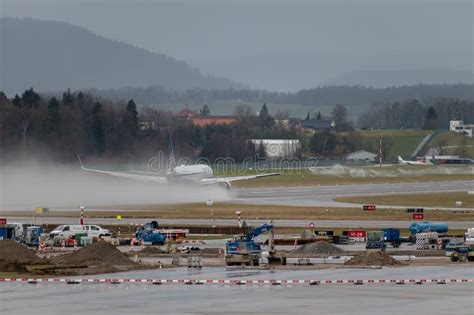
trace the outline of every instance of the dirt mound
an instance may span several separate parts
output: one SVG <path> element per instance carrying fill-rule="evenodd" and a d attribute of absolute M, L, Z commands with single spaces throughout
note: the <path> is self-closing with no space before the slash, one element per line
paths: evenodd
<path fill-rule="evenodd" d="M 345 251 L 333 245 L 326 241 L 316 241 L 318 242 L 309 243 L 301 246 L 292 251 L 292 253 L 305 254 L 321 254 L 338 255 L 345 254 Z"/>
<path fill-rule="evenodd" d="M 144 254 L 160 254 L 165 252 L 161 249 L 162 248 L 151 246 L 147 246 L 149 247 L 146 247 L 137 252 L 137 253 Z"/>
<path fill-rule="evenodd" d="M 15 271 L 20 272 L 24 272 L 27 265 L 33 265 L 46 264 L 49 262 L 46 260 L 41 258 L 34 253 L 34 251 L 29 249 L 25 246 L 15 241 L 11 240 L 0 240 L 0 272 L 11 272 Z"/>
<path fill-rule="evenodd" d="M 78 266 L 85 265 L 89 266 L 94 265 L 112 265 L 116 266 L 119 265 L 124 266 L 135 265 L 135 263 L 128 258 L 128 256 L 121 252 L 119 250 L 109 243 L 104 241 L 100 241 L 80 249 L 74 253 L 61 255 L 53 258 L 53 262 L 60 265 L 73 265 Z"/>
<path fill-rule="evenodd" d="M 345 265 L 352 266 L 401 266 L 408 265 L 404 262 L 400 261 L 393 258 L 388 254 L 380 251 L 374 252 L 363 252 L 354 256 L 353 258 L 345 262 Z"/>

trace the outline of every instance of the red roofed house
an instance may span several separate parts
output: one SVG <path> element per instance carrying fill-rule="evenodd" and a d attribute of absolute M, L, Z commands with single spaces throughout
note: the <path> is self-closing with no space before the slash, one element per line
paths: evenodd
<path fill-rule="evenodd" d="M 235 117 L 231 116 L 195 116 L 191 118 L 194 125 L 202 127 L 209 125 L 223 125 L 232 124 L 236 123 L 237 119 Z"/>

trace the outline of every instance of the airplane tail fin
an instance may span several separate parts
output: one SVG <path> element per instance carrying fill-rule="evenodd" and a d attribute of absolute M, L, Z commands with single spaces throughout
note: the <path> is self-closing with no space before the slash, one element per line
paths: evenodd
<path fill-rule="evenodd" d="M 398 161 L 400 164 L 404 164 L 405 162 L 400 155 L 399 157 L 398 155 Z"/>
<path fill-rule="evenodd" d="M 79 154 L 77 154 L 77 157 L 81 167 L 81 169 L 85 170 L 85 168 L 83 164 Z"/>

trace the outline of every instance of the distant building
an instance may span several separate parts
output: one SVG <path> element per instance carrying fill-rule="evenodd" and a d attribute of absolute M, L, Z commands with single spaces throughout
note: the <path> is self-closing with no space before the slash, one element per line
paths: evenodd
<path fill-rule="evenodd" d="M 301 123 L 301 127 L 303 130 L 310 131 L 321 131 L 330 130 L 335 127 L 334 121 L 329 120 L 325 119 L 318 120 L 316 119 L 313 119 L 309 120 L 302 120 Z"/>
<path fill-rule="evenodd" d="M 155 130 L 155 122 L 153 121 L 140 121 L 139 124 L 139 129 L 144 131 L 145 130 Z"/>
<path fill-rule="evenodd" d="M 190 120 L 194 115 L 195 117 L 196 113 L 188 108 L 188 104 L 186 104 L 186 107 L 178 112 L 177 117 L 181 118 L 185 120 Z"/>
<path fill-rule="evenodd" d="M 461 120 L 451 120 L 450 123 L 450 131 L 456 132 L 464 135 L 468 137 L 472 137 L 473 135 L 474 124 L 463 124 L 465 123 Z"/>
<path fill-rule="evenodd" d="M 346 161 L 359 162 L 363 161 L 364 162 L 369 163 L 373 163 L 377 162 L 377 159 L 378 155 L 374 153 L 367 151 L 363 150 L 359 150 L 348 154 L 345 158 Z"/>
<path fill-rule="evenodd" d="M 255 146 L 255 150 L 258 152 L 262 144 L 265 150 L 266 157 L 271 158 L 289 158 L 296 157 L 301 148 L 301 145 L 298 139 L 252 139 L 251 141 Z"/>
<path fill-rule="evenodd" d="M 231 116 L 193 116 L 191 120 L 194 125 L 202 127 L 209 125 L 225 125 L 232 124 L 236 123 L 237 119 L 235 117 Z"/>

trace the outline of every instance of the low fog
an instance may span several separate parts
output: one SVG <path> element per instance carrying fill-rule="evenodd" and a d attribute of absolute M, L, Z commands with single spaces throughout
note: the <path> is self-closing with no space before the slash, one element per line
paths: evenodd
<path fill-rule="evenodd" d="M 29 162 L 15 165 L 0 166 L 0 210 L 6 211 L 13 210 L 28 210 L 38 207 L 48 207 L 54 209 L 78 208 L 80 206 L 85 206 L 90 209 L 118 205 L 139 205 L 173 203 L 206 202 L 207 200 L 220 201 L 228 200 L 230 195 L 225 188 L 214 185 L 207 186 L 171 184 L 167 185 L 115 177 L 104 174 L 98 174 L 82 171 L 78 164 L 66 166 L 40 162 Z"/>

